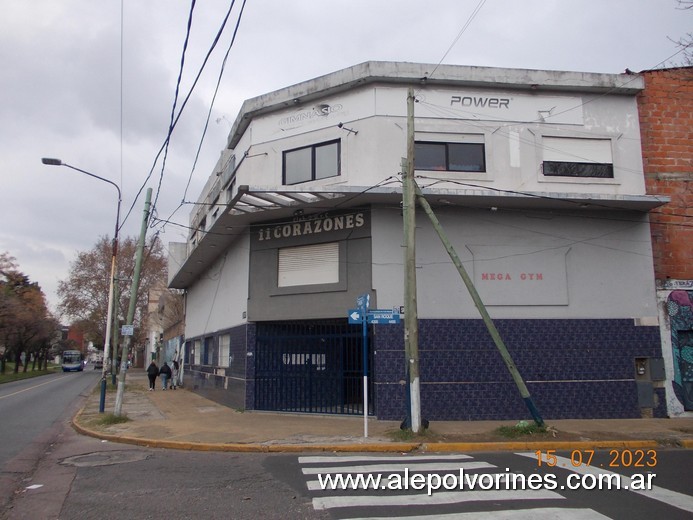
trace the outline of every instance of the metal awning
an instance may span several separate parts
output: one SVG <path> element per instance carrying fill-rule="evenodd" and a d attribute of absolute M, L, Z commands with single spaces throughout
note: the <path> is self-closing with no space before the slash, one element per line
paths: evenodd
<path fill-rule="evenodd" d="M 291 218 L 299 211 L 306 214 L 382 204 L 397 205 L 402 201 L 401 181 L 394 179 L 390 185 L 381 184 L 376 186 L 329 186 L 308 190 L 291 186 L 272 187 L 240 186 L 235 197 L 229 202 L 224 211 L 204 234 L 171 280 L 170 288 L 186 289 L 220 257 L 233 242 L 248 232 L 248 228 L 255 223 Z M 555 192 L 522 192 L 482 188 L 446 189 L 422 187 L 422 192 L 432 207 L 447 207 L 515 209 L 594 211 L 606 210 L 647 212 L 668 202 L 670 198 L 653 195 L 625 195 Z"/>

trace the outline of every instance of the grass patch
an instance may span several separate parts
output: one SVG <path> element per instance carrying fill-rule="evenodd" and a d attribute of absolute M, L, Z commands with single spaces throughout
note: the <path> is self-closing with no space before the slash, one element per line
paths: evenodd
<path fill-rule="evenodd" d="M 502 437 L 513 439 L 521 437 L 547 434 L 549 431 L 546 426 L 538 426 L 535 422 L 530 423 L 526 421 L 521 421 L 513 426 L 502 426 L 496 429 L 495 432 Z"/>
<path fill-rule="evenodd" d="M 61 366 L 48 363 L 48 370 L 32 370 L 30 365 L 25 373 L 23 372 L 24 368 L 20 367 L 18 373 L 14 374 L 14 363 L 6 362 L 5 373 L 0 375 L 0 384 L 51 374 L 61 370 Z"/>
<path fill-rule="evenodd" d="M 104 426 L 108 426 L 118 424 L 129 422 L 131 420 L 125 415 L 117 416 L 112 413 L 107 413 L 97 418 L 93 423 Z"/>
<path fill-rule="evenodd" d="M 436 440 L 437 435 L 428 429 L 423 429 L 420 433 L 416 434 L 409 428 L 405 429 L 399 429 L 390 431 L 386 433 L 393 442 L 424 442 L 426 441 L 431 442 Z"/>

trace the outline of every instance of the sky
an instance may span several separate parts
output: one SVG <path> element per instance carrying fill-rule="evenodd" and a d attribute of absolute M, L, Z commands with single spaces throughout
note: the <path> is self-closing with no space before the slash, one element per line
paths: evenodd
<path fill-rule="evenodd" d="M 618 73 L 683 64 L 675 42 L 693 28 L 693 10 L 681 10 L 677 0 L 251 0 L 199 0 L 195 2 L 175 113 L 190 94 L 170 139 L 164 168 L 160 152 L 168 134 L 192 1 L 177 0 L 0 0 L 0 199 L 0 251 L 15 257 L 20 270 L 41 286 L 54 312 L 59 302 L 56 292 L 59 280 L 66 280 L 79 251 L 91 250 L 101 236 L 114 237 L 118 193 L 113 186 L 68 168 L 42 165 L 41 157 L 51 157 L 116 183 L 122 192 L 120 237 L 139 235 L 146 187 L 154 189 L 156 217 L 186 226 L 194 203 L 215 166 L 242 101 L 367 61 L 394 61 L 513 68 Z M 164 244 L 186 241 L 187 229 L 169 224 L 148 229 L 149 237 L 157 231 Z M 227 24 L 210 55 L 210 49 L 230 8 Z M 215 99 L 214 94 L 226 52 L 230 49 Z M 242 4 L 243 13 L 233 40 Z"/>

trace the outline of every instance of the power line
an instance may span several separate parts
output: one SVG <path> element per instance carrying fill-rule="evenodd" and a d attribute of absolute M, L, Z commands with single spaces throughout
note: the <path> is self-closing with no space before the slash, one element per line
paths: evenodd
<path fill-rule="evenodd" d="M 431 78 L 452 49 L 472 22 L 483 6 L 487 0 L 480 0 L 480 1 L 474 10 L 445 53 L 431 73 L 429 74 L 428 78 Z"/>
<path fill-rule="evenodd" d="M 214 105 L 225 69 L 226 63 L 230 52 L 234 44 L 241 21 L 244 10 L 246 4 L 246 0 L 244 0 L 235 26 L 231 41 L 226 51 L 218 77 L 214 92 L 207 115 L 203 132 L 197 150 L 195 157 L 186 186 L 182 200 L 185 200 L 189 188 L 193 173 L 194 173 L 204 139 L 208 128 L 209 122 Z M 171 216 L 182 206 L 182 202 L 174 211 Z"/>
<path fill-rule="evenodd" d="M 181 105 L 179 110 L 173 122 L 169 127 L 168 133 L 154 160 L 151 168 L 126 215 L 124 222 L 132 211 L 138 199 L 150 178 L 162 153 L 170 140 L 173 130 L 176 126 L 203 72 L 210 57 L 220 38 L 235 2 L 234 0 L 229 8 L 217 34 L 196 76 L 194 81 Z M 159 189 L 157 189 L 157 196 L 158 198 Z M 161 184 L 161 179 L 160 177 L 159 188 Z"/>

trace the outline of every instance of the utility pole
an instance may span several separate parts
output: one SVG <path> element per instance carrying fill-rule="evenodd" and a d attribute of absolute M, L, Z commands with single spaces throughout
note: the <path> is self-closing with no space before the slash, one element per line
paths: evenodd
<path fill-rule="evenodd" d="M 119 295 L 118 284 L 114 282 L 113 307 L 112 341 L 113 348 L 112 349 L 113 356 L 112 354 L 112 385 L 116 386 L 116 379 L 117 357 L 116 355 L 118 347 L 119 332 Z M 116 266 L 116 274 L 118 270 Z"/>
<path fill-rule="evenodd" d="M 146 193 L 146 198 L 142 221 L 141 230 L 137 247 L 135 266 L 131 288 L 130 298 L 126 325 L 133 325 L 135 311 L 137 298 L 144 245 L 149 217 L 152 190 L 150 187 Z M 132 335 L 125 335 L 121 352 L 121 360 L 114 411 L 114 416 L 120 416 L 121 414 L 127 367 L 127 356 L 129 351 Z"/>
<path fill-rule="evenodd" d="M 418 339 L 418 319 L 417 302 L 415 234 L 416 229 L 414 164 L 415 156 L 414 117 L 414 102 L 415 98 L 413 88 L 409 87 L 407 95 L 407 153 L 406 170 L 403 176 L 403 208 L 405 255 L 405 278 L 404 282 L 405 310 L 405 317 L 404 336 L 407 382 L 409 386 L 410 407 L 409 416 L 411 429 L 415 433 L 419 433 L 421 426 Z"/>
<path fill-rule="evenodd" d="M 529 392 L 500 335 L 464 266 L 455 251 L 435 214 L 418 186 L 414 183 L 413 188 L 424 211 L 428 215 L 445 248 L 463 280 L 497 348 L 535 422 L 539 426 L 543 426 L 544 422 L 531 397 Z"/>

